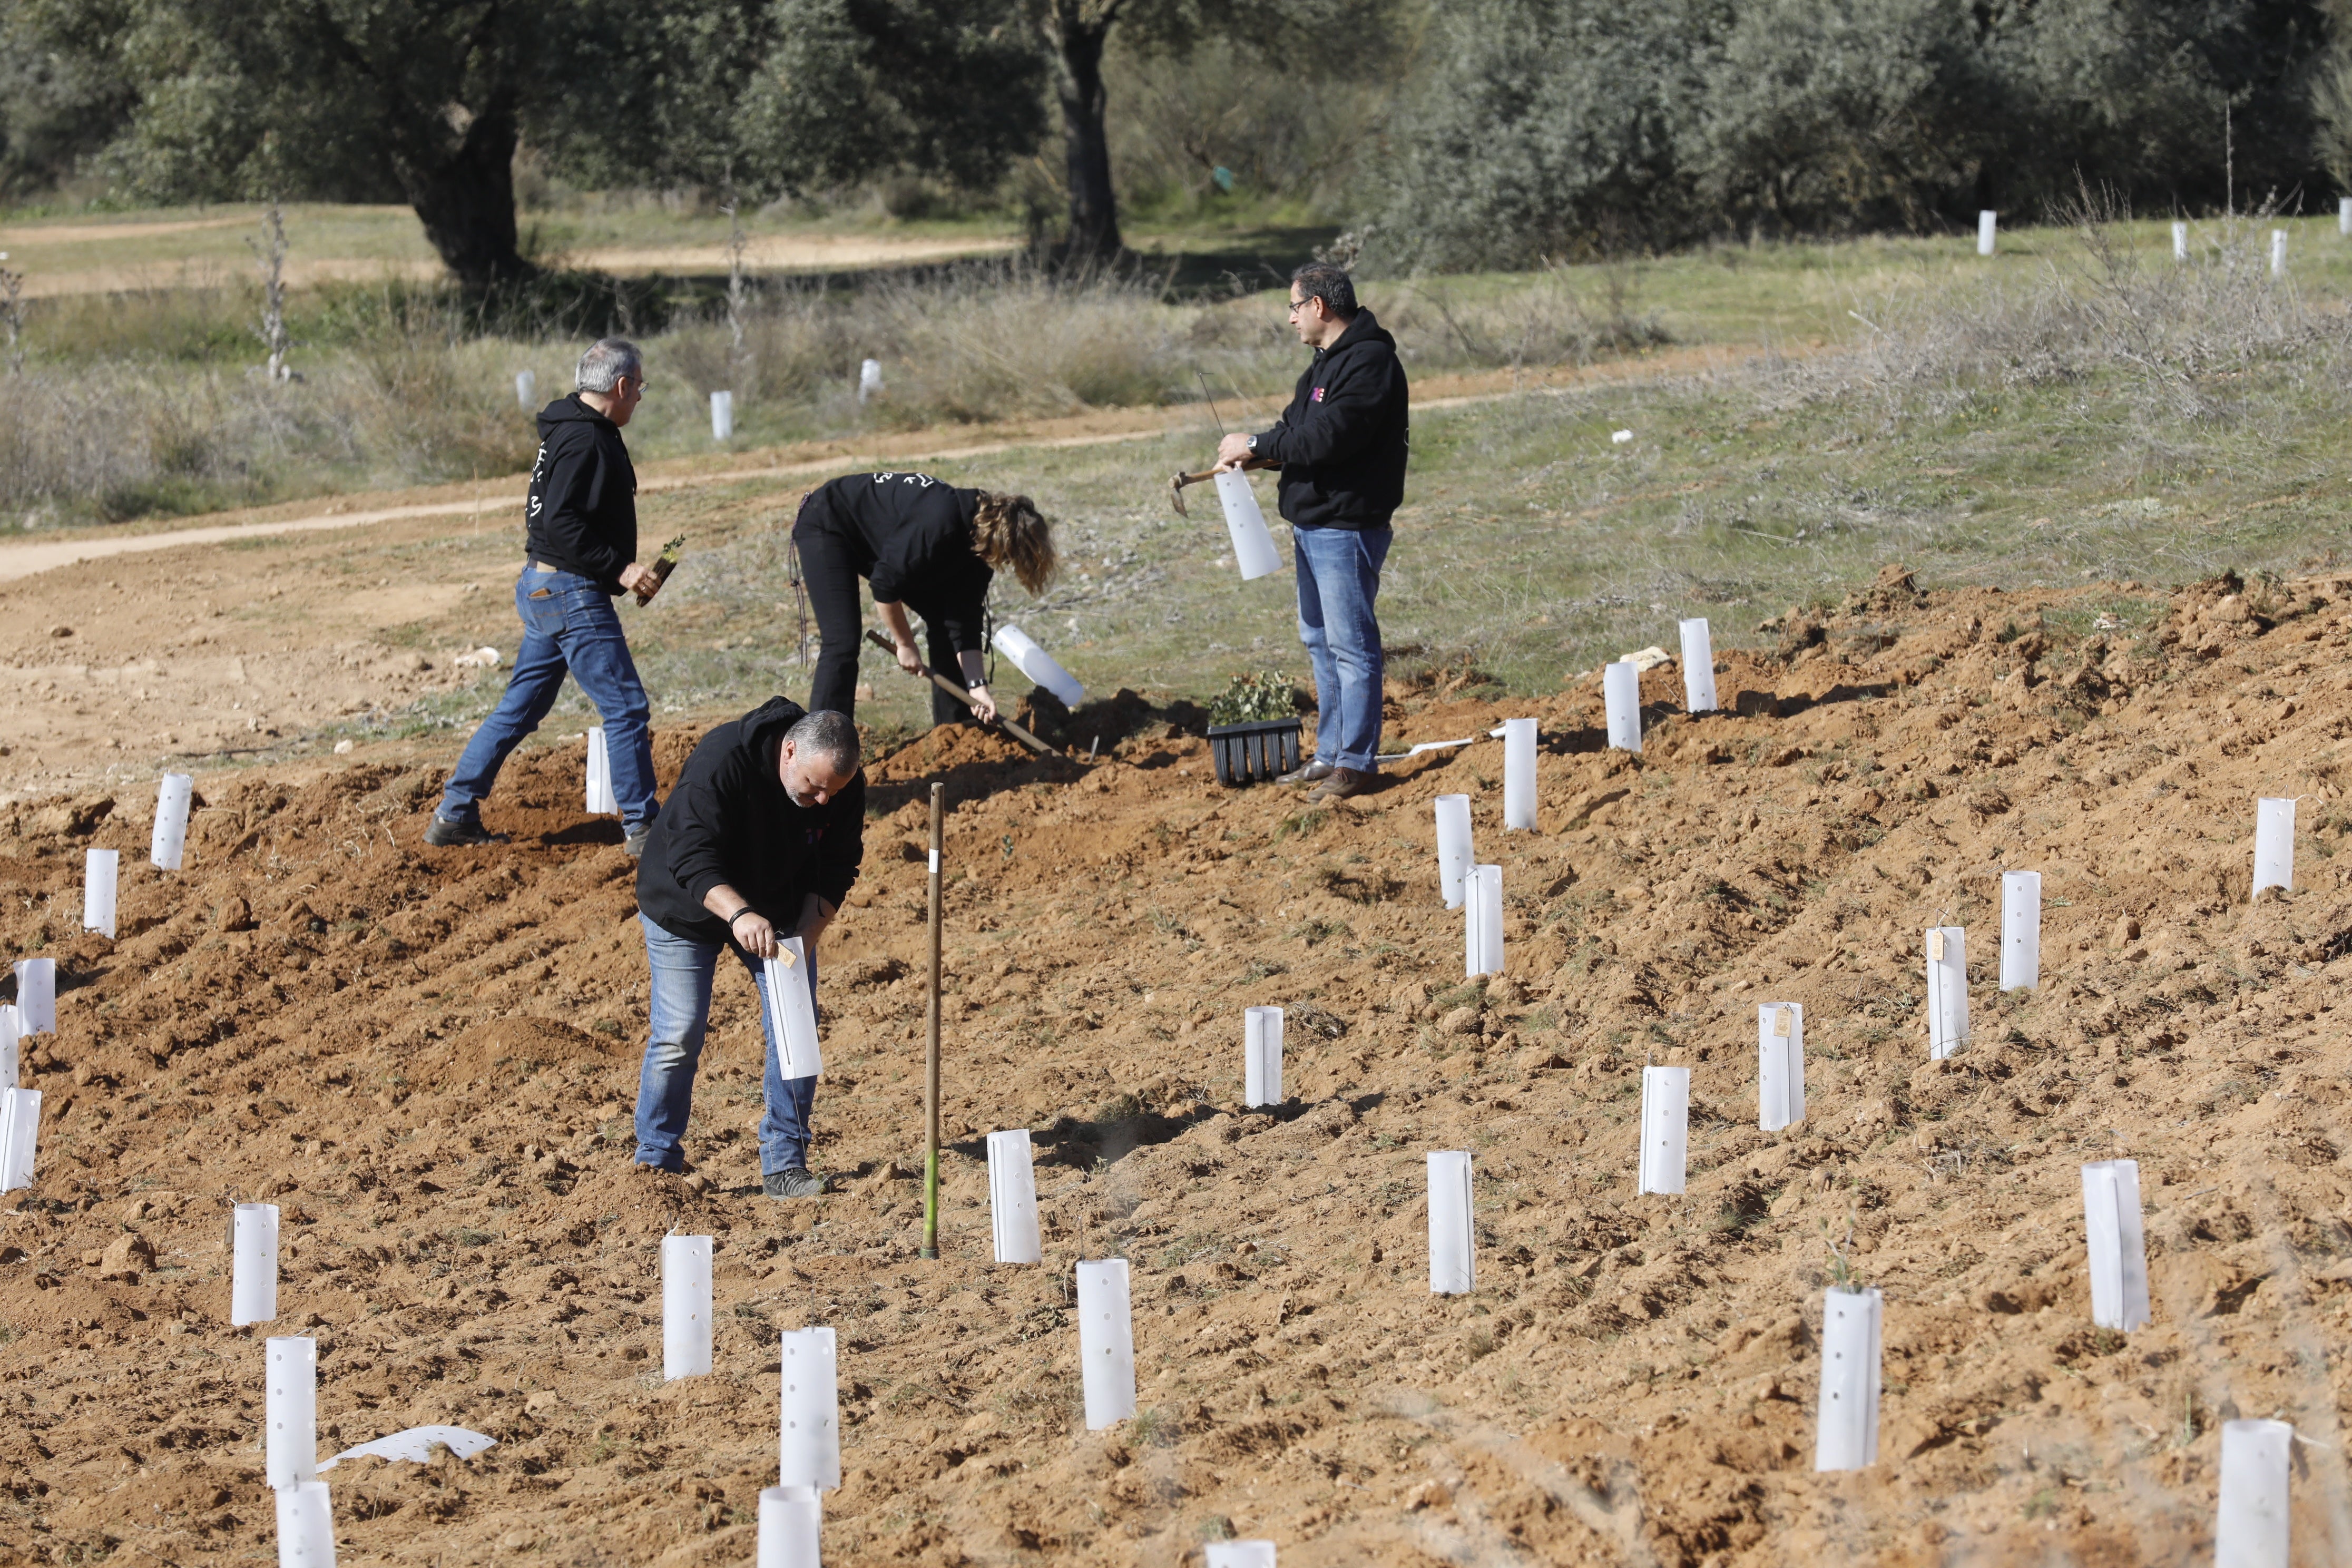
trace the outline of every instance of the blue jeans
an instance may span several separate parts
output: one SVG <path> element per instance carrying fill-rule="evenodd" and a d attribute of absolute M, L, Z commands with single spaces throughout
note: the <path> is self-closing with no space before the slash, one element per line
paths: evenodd
<path fill-rule="evenodd" d="M 614 601 L 590 580 L 569 573 L 538 573 L 526 567 L 516 584 L 516 605 L 525 632 L 505 694 L 468 742 L 447 784 L 437 815 L 450 821 L 478 823 L 478 804 L 489 792 L 505 760 L 522 739 L 535 730 L 552 707 L 567 672 L 575 678 L 603 719 L 613 793 L 627 829 L 648 826 L 657 813 L 649 728 L 650 706 L 628 648 Z"/>
<path fill-rule="evenodd" d="M 636 1162 L 673 1172 L 683 1168 L 682 1139 L 688 1126 L 693 1085 L 706 1034 L 716 964 L 724 945 L 677 936 L 641 912 L 651 975 L 649 1038 L 643 1061 L 635 1114 Z M 763 1089 L 765 1108 L 759 1130 L 762 1175 L 806 1168 L 815 1077 L 786 1079 L 781 1076 L 777 1021 L 771 1016 L 758 962 L 736 949 L 759 994 L 764 1046 Z M 814 957 L 809 978 L 813 994 L 817 982 Z"/>
<path fill-rule="evenodd" d="M 1308 655 L 1319 701 L 1314 756 L 1328 765 L 1360 772 L 1375 772 L 1382 719 L 1383 654 L 1374 610 L 1381 568 L 1392 537 L 1391 529 L 1293 528 L 1293 539 L 1298 596 L 1299 635 Z"/>

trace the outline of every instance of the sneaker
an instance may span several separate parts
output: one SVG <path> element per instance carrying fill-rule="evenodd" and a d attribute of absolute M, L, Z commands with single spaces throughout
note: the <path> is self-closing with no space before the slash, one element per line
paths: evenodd
<path fill-rule="evenodd" d="M 1379 776 L 1374 773 L 1344 768 L 1334 768 L 1329 776 L 1317 785 L 1306 797 L 1308 805 L 1357 795 L 1371 790 Z"/>
<path fill-rule="evenodd" d="M 765 1196 L 780 1199 L 802 1198 L 821 1195 L 824 1190 L 824 1180 L 804 1169 L 795 1169 L 763 1174 L 762 1190 Z"/>
<path fill-rule="evenodd" d="M 649 840 L 651 829 L 648 825 L 626 829 L 625 836 L 624 850 L 630 858 L 641 859 Z"/>
<path fill-rule="evenodd" d="M 424 836 L 425 844 L 435 847 L 470 847 L 508 842 L 506 836 L 489 833 L 477 821 L 470 822 L 449 819 L 436 813 Z"/>
<path fill-rule="evenodd" d="M 1310 784 L 1318 783 L 1328 777 L 1336 771 L 1334 765 L 1318 759 L 1311 759 L 1299 768 L 1276 775 L 1273 782 L 1278 784 Z"/>

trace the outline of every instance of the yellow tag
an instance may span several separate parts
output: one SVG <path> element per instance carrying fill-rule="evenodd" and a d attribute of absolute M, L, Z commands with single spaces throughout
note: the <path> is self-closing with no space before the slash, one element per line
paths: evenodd
<path fill-rule="evenodd" d="M 1776 1010 L 1772 1032 L 1776 1037 L 1784 1038 L 1790 1037 L 1792 1032 L 1792 1015 L 1790 1009 L 1784 1007 Z"/>
<path fill-rule="evenodd" d="M 1945 960 L 1946 942 L 1945 934 L 1941 929 L 1934 929 L 1928 934 L 1928 957 L 1931 962 L 1939 963 Z"/>
<path fill-rule="evenodd" d="M 788 966 L 796 965 L 797 960 L 792 950 L 779 943 L 776 955 L 777 959 Z"/>

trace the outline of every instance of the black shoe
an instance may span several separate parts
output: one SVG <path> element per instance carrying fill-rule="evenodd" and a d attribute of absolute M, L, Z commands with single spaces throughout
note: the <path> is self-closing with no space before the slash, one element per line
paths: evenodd
<path fill-rule="evenodd" d="M 632 858 L 642 858 L 650 836 L 651 827 L 647 826 L 626 830 L 624 844 L 625 852 Z"/>
<path fill-rule="evenodd" d="M 824 1192 L 824 1180 L 803 1168 L 763 1174 L 762 1190 L 764 1196 L 780 1199 L 803 1198 L 820 1195 Z"/>
<path fill-rule="evenodd" d="M 506 836 L 489 833 L 478 822 L 453 821 L 436 814 L 424 835 L 425 844 L 435 847 L 470 847 L 508 842 Z"/>
<path fill-rule="evenodd" d="M 1309 784 L 1318 783 L 1330 776 L 1335 771 L 1334 765 L 1318 760 L 1310 760 L 1300 767 L 1278 775 L 1272 781 L 1279 784 Z"/>

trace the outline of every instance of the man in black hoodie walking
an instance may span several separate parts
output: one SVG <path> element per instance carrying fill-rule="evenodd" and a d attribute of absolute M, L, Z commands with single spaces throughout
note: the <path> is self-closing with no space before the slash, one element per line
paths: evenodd
<path fill-rule="evenodd" d="M 1296 269 L 1291 286 L 1290 320 L 1302 342 L 1317 351 L 1283 416 L 1267 432 L 1227 435 L 1218 449 L 1220 468 L 1277 468 L 1280 514 L 1293 525 L 1300 632 L 1318 687 L 1318 714 L 1314 757 L 1279 782 L 1313 784 L 1310 802 L 1350 796 L 1373 787 L 1381 722 L 1383 658 L 1374 605 L 1391 533 L 1391 520 L 1402 497 L 1409 447 L 1409 390 L 1393 339 L 1357 300 L 1349 276 L 1337 265 L 1313 261 Z"/>
<path fill-rule="evenodd" d="M 690 755 L 641 858 L 635 884 L 651 974 L 649 1028 L 636 1108 L 637 1167 L 675 1172 L 685 1167 L 683 1143 L 719 954 L 730 950 L 753 975 L 764 1022 L 763 1113 L 759 1131 L 763 1192 L 779 1199 L 816 1195 L 824 1184 L 807 1169 L 814 1072 L 786 1076 L 779 1002 L 760 981 L 765 962 L 784 954 L 778 985 L 806 984 L 814 1008 L 817 940 L 848 892 L 862 862 L 866 788 L 855 725 L 837 711 L 811 713 L 778 696 L 740 719 L 714 727 Z M 797 936 L 802 947 L 795 956 L 784 944 Z"/>
<path fill-rule="evenodd" d="M 578 363 L 576 394 L 552 402 L 539 416 L 540 446 L 530 485 L 525 518 L 527 562 L 516 585 L 516 603 L 525 633 L 506 692 L 461 754 L 425 837 L 426 844 L 447 847 L 496 842 L 479 820 L 479 802 L 488 794 L 506 758 L 551 710 L 567 673 L 577 679 L 603 719 L 614 799 L 622 815 L 627 853 L 640 856 L 657 809 L 649 728 L 650 707 L 613 602 L 618 595 L 656 581 L 636 560 L 635 477 L 620 431 L 629 421 L 646 387 L 640 351 L 626 340 L 605 339 L 590 347 Z"/>

